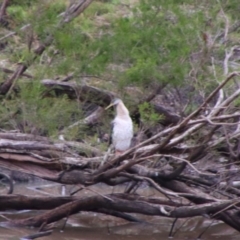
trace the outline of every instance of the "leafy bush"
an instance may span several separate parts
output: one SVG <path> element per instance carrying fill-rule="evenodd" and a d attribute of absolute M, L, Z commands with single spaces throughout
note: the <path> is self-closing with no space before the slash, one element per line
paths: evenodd
<path fill-rule="evenodd" d="M 146 85 L 151 86 L 155 83 L 166 83 L 171 86 L 179 87 L 185 84 L 192 84 L 198 91 L 210 92 L 216 83 L 216 78 L 222 75 L 222 66 L 218 62 L 223 61 L 226 47 L 235 42 L 238 37 L 233 37 L 223 45 L 218 42 L 208 46 L 205 36 L 212 40 L 225 26 L 225 21 L 220 11 L 224 11 L 231 23 L 239 19 L 239 14 L 236 14 L 239 7 L 238 1 L 186 1 L 140 0 L 134 3 L 126 1 L 94 1 L 90 7 L 80 16 L 63 27 L 59 28 L 62 15 L 67 6 L 66 1 L 50 1 L 46 0 L 40 1 L 12 1 L 7 12 L 14 22 L 14 26 L 18 36 L 11 41 L 11 48 L 5 51 L 6 57 L 10 63 L 24 62 L 32 66 L 29 69 L 30 73 L 35 76 L 31 84 L 19 80 L 20 92 L 9 100 L 5 101 L 5 105 L 0 108 L 2 115 L 10 116 L 14 112 L 18 112 L 15 122 L 30 119 L 33 125 L 45 130 L 49 135 L 53 135 L 63 127 L 71 124 L 82 116 L 80 106 L 64 97 L 56 101 L 52 99 L 42 99 L 41 94 L 43 90 L 38 80 L 46 78 L 56 78 L 73 73 L 77 82 L 82 83 L 82 76 L 94 76 L 105 80 L 90 79 L 88 83 L 117 92 L 127 86 L 142 88 L 144 92 Z M 27 23 L 31 23 L 34 40 L 31 48 L 37 48 L 38 42 L 44 42 L 47 37 L 52 35 L 54 40 L 52 45 L 41 56 L 33 61 L 33 52 L 28 47 L 29 35 L 18 29 Z M 140 112 L 147 111 L 150 115 L 142 117 L 149 122 L 155 122 L 159 120 L 150 107 L 144 103 L 140 108 Z M 9 126 L 10 123 L 5 120 L 0 123 Z M 212 67 L 214 58 L 216 66 Z M 195 95 L 191 92 L 186 94 Z"/>

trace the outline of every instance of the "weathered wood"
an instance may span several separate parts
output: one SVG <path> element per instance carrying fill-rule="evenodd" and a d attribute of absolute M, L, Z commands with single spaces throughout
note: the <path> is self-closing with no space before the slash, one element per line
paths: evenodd
<path fill-rule="evenodd" d="M 170 181 L 168 182 L 161 182 L 162 185 L 174 191 L 184 193 L 191 194 L 189 195 L 185 195 L 185 197 L 196 204 L 202 204 L 211 202 L 215 201 L 219 201 L 219 200 L 203 192 L 199 189 L 195 188 L 192 188 L 183 183 L 176 181 Z M 220 211 L 219 213 L 216 217 L 221 220 L 228 224 L 230 226 L 234 228 L 238 231 L 240 231 L 240 221 L 239 214 L 240 214 L 239 210 L 234 210 L 230 211 L 226 211 L 222 212 Z M 235 217 L 231 216 L 235 215 Z"/>
<path fill-rule="evenodd" d="M 7 92 L 15 85 L 13 85 L 16 80 L 24 73 L 27 68 L 28 67 L 24 64 L 19 64 L 18 67 L 11 77 L 8 78 L 5 82 L 1 84 L 0 89 L 0 94 L 4 95 L 8 93 Z"/>
<path fill-rule="evenodd" d="M 5 73 L 14 73 L 14 71 L 10 69 L 2 67 L 0 67 L 0 71 L 1 71 Z M 27 78 L 31 79 L 34 77 L 30 75 L 31 74 L 23 73 L 22 76 Z"/>
<path fill-rule="evenodd" d="M 45 236 L 51 235 L 52 231 L 53 230 L 50 230 L 46 231 L 40 232 L 33 234 L 32 234 L 22 237 L 22 239 L 34 239 L 39 238 Z"/>
<path fill-rule="evenodd" d="M 240 191 L 233 186 L 229 186 L 225 189 L 221 188 L 222 183 L 227 184 L 234 175 L 222 164 L 224 171 L 207 172 L 207 168 L 201 169 L 201 165 L 195 165 L 211 153 L 211 149 L 218 150 L 215 146 L 223 142 L 228 146 L 240 136 L 240 129 L 237 125 L 236 116 L 239 117 L 236 113 L 224 115 L 222 109 L 229 107 L 233 100 L 240 96 L 240 90 L 236 90 L 227 98 L 212 109 L 208 117 L 201 116 L 197 119 L 191 119 L 197 117 L 201 109 L 199 108 L 192 114 L 174 126 L 164 129 L 145 141 L 141 142 L 121 155 L 117 156 L 103 152 L 98 149 L 87 144 L 62 140 L 54 141 L 39 136 L 9 133 L 0 133 L 0 166 L 7 169 L 18 171 L 36 176 L 59 183 L 70 184 L 81 184 L 82 188 L 101 183 L 109 185 L 116 185 L 127 183 L 135 187 L 126 189 L 126 194 L 116 194 L 104 195 L 100 193 L 94 196 L 84 198 L 78 197 L 38 199 L 21 199 L 14 196 L 0 198 L 0 209 L 4 210 L 8 208 L 17 209 L 41 209 L 42 204 L 48 211 L 34 217 L 10 222 L 14 225 L 38 226 L 57 221 L 72 214 L 82 211 L 100 212 L 114 216 L 121 217 L 130 221 L 138 221 L 128 213 L 137 213 L 175 218 L 181 218 L 197 216 L 208 214 L 213 218 L 223 221 L 240 232 L 239 204 L 237 200 L 240 196 Z M 107 92 L 87 86 L 80 86 L 74 83 L 45 80 L 50 88 L 70 91 L 73 97 L 86 99 L 87 93 L 83 91 L 89 91 L 105 100 L 98 104 L 104 106 L 113 96 Z M 132 194 L 142 182 L 162 194 L 165 198 L 149 198 L 143 195 Z M 98 107 L 97 111 L 77 123 L 91 124 L 99 120 L 104 108 Z M 221 127 L 230 123 L 236 125 L 226 134 L 223 130 L 221 133 Z M 238 143 L 228 150 L 232 156 L 238 156 Z M 223 82 L 226 84 L 237 73 L 233 73 Z M 217 93 L 215 89 L 202 106 Z M 193 133 L 197 133 L 200 137 L 194 139 Z M 97 99 L 88 99 L 93 103 Z M 219 162 L 214 154 L 215 161 Z M 104 163 L 105 155 L 108 157 Z M 216 189 L 217 194 L 211 189 Z M 58 207 L 53 209 L 53 205 Z"/>
<path fill-rule="evenodd" d="M 6 18 L 6 11 L 7 7 L 9 4 L 10 0 L 3 0 L 0 8 L 0 25 L 1 23 L 4 27 L 7 23 L 7 22 L 5 18 Z"/>
<path fill-rule="evenodd" d="M 104 107 L 108 105 L 114 97 L 114 94 L 110 92 L 105 91 L 92 86 L 84 85 L 77 84 L 76 82 L 62 82 L 49 79 L 45 79 L 41 81 L 44 86 L 50 88 L 52 92 L 53 91 L 58 95 L 60 95 L 67 94 L 69 98 L 73 99 L 77 98 L 82 101 L 88 101 L 97 103 L 99 106 L 103 106 Z"/>
<path fill-rule="evenodd" d="M 136 200 L 132 201 L 117 198 L 113 195 L 99 196 L 95 196 L 84 198 L 65 204 L 47 212 L 37 216 L 19 220 L 15 220 L 11 221 L 10 225 L 19 225 L 39 227 L 44 223 L 48 223 L 54 222 L 68 216 L 76 213 L 80 211 L 94 211 L 94 209 L 106 209 L 121 212 L 135 213 L 139 213 L 149 215 L 153 215 L 169 217 L 178 218 L 183 218 L 196 216 L 204 214 L 214 214 L 228 207 L 231 209 L 233 205 L 239 202 L 235 200 L 228 200 L 211 203 L 203 204 L 195 206 L 186 206 L 175 208 L 169 206 L 152 204 Z"/>
<path fill-rule="evenodd" d="M 179 115 L 172 113 L 163 106 L 155 104 L 153 104 L 153 107 L 156 112 L 164 116 L 164 118 L 160 120 L 160 123 L 165 126 L 174 125 L 176 125 L 181 119 Z"/>
<path fill-rule="evenodd" d="M 18 210 L 22 210 L 26 209 L 31 210 L 50 210 L 54 208 L 65 204 L 71 202 L 82 199 L 78 196 L 67 196 L 45 197 L 37 197 L 31 196 L 17 195 L 11 194 L 13 195 L 0 195 L 0 210 L 3 211 L 7 209 Z M 189 203 L 184 203 L 177 199 L 168 200 L 162 197 L 146 197 L 140 196 L 136 194 L 130 194 L 119 193 L 110 195 L 117 198 L 115 199 L 120 199 L 132 201 L 136 201 L 147 202 L 153 204 L 166 205 L 175 207 L 184 206 L 189 206 Z"/>
<path fill-rule="evenodd" d="M 73 196 L 63 197 L 62 196 L 56 197 L 35 197 L 20 195 L 0 195 L 0 209 L 1 211 L 8 210 L 22 210 L 26 209 L 33 210 L 49 210 L 67 203 L 77 200 L 77 198 Z"/>

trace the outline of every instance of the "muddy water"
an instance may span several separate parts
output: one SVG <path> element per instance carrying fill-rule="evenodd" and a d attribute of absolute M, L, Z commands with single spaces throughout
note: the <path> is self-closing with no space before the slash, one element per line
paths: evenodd
<path fill-rule="evenodd" d="M 152 240 L 159 240 L 168 239 L 168 236 L 172 221 L 172 219 L 151 216 L 145 217 L 139 215 L 138 217 L 145 220 L 148 223 L 128 223 L 127 221 L 102 214 L 98 214 L 86 212 L 83 212 L 70 217 L 64 230 L 60 230 L 64 224 L 64 220 L 59 222 L 51 235 L 38 239 L 45 240 L 75 240 L 79 239 L 84 240 Z M 240 240 L 240 234 L 223 223 L 217 221 L 213 222 L 208 219 L 199 217 L 194 219 L 186 220 L 186 219 L 178 221 L 175 229 L 179 229 L 175 234 L 173 239 L 178 240 L 196 240 L 202 231 L 209 229 L 203 234 L 202 239 L 207 240 Z M 75 190 L 70 187 L 64 188 L 58 184 L 54 184 L 43 181 L 25 184 L 18 184 L 15 189 L 14 193 L 18 194 L 44 196 L 54 196 L 68 193 Z M 37 231 L 36 229 L 18 228 L 9 229 L 9 228 L 0 227 L 0 240 L 15 240 L 20 239 L 24 236 L 28 235 Z M 122 187 L 110 188 L 103 185 L 98 185 L 82 191 L 78 194 L 82 196 L 86 195 L 87 196 L 95 194 L 98 192 L 104 193 L 115 192 L 122 192 Z M 14 212 L 9 211 L 8 213 L 4 212 L 0 212 L 0 222 L 6 221 L 6 218 L 18 218 L 32 216 L 39 212 L 30 211 Z M 154 190 L 147 188 L 143 188 L 144 194 L 147 195 L 156 196 Z M 210 228 L 207 227 L 211 224 Z"/>

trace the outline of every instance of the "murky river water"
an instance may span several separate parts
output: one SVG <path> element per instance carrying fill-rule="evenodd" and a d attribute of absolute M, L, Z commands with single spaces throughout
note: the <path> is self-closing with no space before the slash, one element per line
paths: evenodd
<path fill-rule="evenodd" d="M 169 231 L 173 220 L 165 218 L 148 216 L 143 219 L 149 223 L 128 223 L 127 221 L 102 214 L 98 214 L 86 212 L 84 212 L 74 215 L 69 218 L 66 226 L 63 231 L 61 229 L 64 224 L 64 220 L 59 222 L 51 235 L 38 239 L 45 240 L 75 240 L 79 239 L 84 240 L 160 240 L 168 239 Z M 186 221 L 186 219 L 178 222 L 175 229 L 179 229 L 175 234 L 173 239 L 178 240 L 193 240 L 197 239 L 200 233 L 208 229 L 203 235 L 201 239 L 208 240 L 240 240 L 240 234 L 221 222 L 212 222 L 211 220 L 202 218 L 195 218 Z M 50 195 L 54 196 L 59 195 L 63 192 L 63 188 L 57 184 L 42 182 L 38 183 L 18 184 L 15 188 L 14 193 L 18 194 L 43 196 Z M 0 240 L 14 240 L 21 239 L 21 237 L 37 232 L 37 229 L 17 228 L 8 228 L 0 227 Z M 17 218 L 30 216 L 37 213 L 33 211 L 20 212 L 0 212 L 0 222 L 7 221 L 3 218 Z M 111 188 L 100 185 L 100 186 L 91 187 L 91 192 L 87 189 L 81 192 L 81 196 L 95 194 L 94 192 L 101 189 L 101 193 L 105 193 L 106 189 L 115 192 L 117 192 L 123 189 L 116 188 Z M 151 189 L 147 188 L 145 190 L 147 195 L 152 195 Z M 66 193 L 72 189 L 67 188 Z M 212 227 L 208 228 L 209 224 Z"/>

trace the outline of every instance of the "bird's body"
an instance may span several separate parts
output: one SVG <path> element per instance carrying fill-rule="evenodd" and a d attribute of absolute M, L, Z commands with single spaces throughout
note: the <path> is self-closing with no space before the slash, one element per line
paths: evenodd
<path fill-rule="evenodd" d="M 133 135 L 133 125 L 131 117 L 129 116 L 129 112 L 125 105 L 124 104 L 121 99 L 116 99 L 108 106 L 116 106 L 116 115 L 113 121 L 112 122 L 113 127 L 112 130 L 112 143 L 115 150 L 115 154 L 120 154 L 130 148 Z"/>

